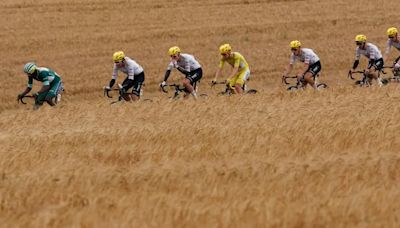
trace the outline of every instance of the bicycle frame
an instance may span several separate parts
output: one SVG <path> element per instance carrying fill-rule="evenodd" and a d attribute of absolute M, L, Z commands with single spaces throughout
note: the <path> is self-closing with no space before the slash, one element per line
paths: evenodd
<path fill-rule="evenodd" d="M 231 87 L 225 81 L 223 82 L 212 82 L 210 85 L 212 89 L 215 85 L 224 85 L 226 86 L 225 90 L 218 93 L 220 95 L 226 95 L 230 96 L 231 94 L 235 94 L 236 92 L 236 90 L 235 89 Z M 244 93 L 247 94 L 256 94 L 258 91 L 255 89 L 247 89 L 247 84 L 244 84 L 242 88 Z"/>
<path fill-rule="evenodd" d="M 283 77 L 282 78 L 282 83 L 286 84 L 285 85 L 292 85 L 287 88 L 287 90 L 293 90 L 302 89 L 304 88 L 303 81 L 304 83 L 304 79 L 303 78 L 299 80 L 297 76 L 285 76 Z M 317 88 L 327 88 L 328 86 L 327 84 L 323 83 L 318 83 L 318 79 L 317 81 L 318 75 L 313 77 L 315 82 L 317 86 Z M 292 84 L 286 80 L 289 78 L 292 79 L 296 79 L 296 84 Z"/>
<path fill-rule="evenodd" d="M 178 98 L 180 93 L 182 92 L 186 92 L 186 88 L 183 86 L 179 84 L 175 84 L 175 83 L 173 84 L 166 84 L 162 86 L 160 86 L 160 87 L 162 91 L 162 92 L 167 93 L 168 93 L 167 87 L 174 88 L 174 94 L 172 98 L 175 99 L 177 99 Z"/>

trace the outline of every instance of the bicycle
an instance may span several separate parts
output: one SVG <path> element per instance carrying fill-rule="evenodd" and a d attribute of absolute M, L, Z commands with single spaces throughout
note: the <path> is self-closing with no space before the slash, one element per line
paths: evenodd
<path fill-rule="evenodd" d="M 174 95 L 171 97 L 168 98 L 174 99 L 176 100 L 180 98 L 180 94 L 181 92 L 185 92 L 184 98 L 186 96 L 187 96 L 188 91 L 187 90 L 183 85 L 172 83 L 174 84 L 166 84 L 162 86 L 160 86 L 162 92 L 167 93 L 169 89 L 166 88 L 172 88 L 174 91 Z M 199 97 L 206 97 L 209 95 L 202 93 L 204 94 L 200 94 Z M 196 82 L 193 86 L 196 91 L 197 91 L 197 84 Z"/>
<path fill-rule="evenodd" d="M 217 95 L 225 95 L 229 96 L 236 93 L 235 89 L 231 87 L 224 81 L 220 82 L 211 82 L 210 84 L 211 88 L 212 88 L 217 85 L 224 85 L 226 86 L 225 90 L 222 91 L 217 93 Z M 247 89 L 247 84 L 245 83 L 242 87 L 244 94 L 255 94 L 259 92 L 255 89 Z"/>
<path fill-rule="evenodd" d="M 24 98 L 30 98 L 35 99 L 35 96 L 31 95 L 26 95 L 17 99 L 18 103 L 21 103 L 25 105 L 27 104 L 24 100 Z"/>
<path fill-rule="evenodd" d="M 384 78 L 381 80 L 385 80 L 389 83 L 390 82 L 395 82 L 399 83 L 400 81 L 400 69 L 396 68 L 395 68 L 392 66 L 385 66 L 382 68 L 392 69 L 392 76 L 388 78 Z M 386 72 L 382 71 L 383 74 L 386 74 Z"/>
<path fill-rule="evenodd" d="M 118 91 L 119 95 L 117 99 L 117 100 L 110 102 L 111 105 L 120 102 L 122 102 L 126 99 L 122 98 L 126 95 L 132 94 L 125 91 L 121 84 L 118 84 L 118 88 L 108 89 L 107 90 L 105 86 L 103 89 L 103 95 L 109 98 L 113 98 L 114 97 L 110 95 L 110 92 L 114 91 Z M 141 99 L 139 96 L 139 100 L 147 101 L 152 102 L 152 99 L 147 98 Z M 142 89 L 141 91 L 141 97 L 142 95 Z"/>
<path fill-rule="evenodd" d="M 352 72 L 350 69 L 348 73 L 348 78 L 352 79 L 350 80 L 355 80 L 355 81 L 354 85 L 362 87 L 364 86 L 367 87 L 371 86 L 370 79 L 369 75 L 367 74 L 366 74 L 365 70 Z M 382 70 L 381 69 L 378 73 L 378 77 L 381 81 L 383 85 L 385 85 L 389 83 L 389 81 L 388 79 L 384 79 L 380 78 L 380 73 L 387 74 Z M 362 75 L 362 78 L 358 80 L 352 75 L 357 74 Z"/>
<path fill-rule="evenodd" d="M 61 93 L 65 92 L 65 90 L 63 85 L 62 83 L 58 91 L 56 96 L 53 98 L 51 99 L 53 99 L 53 103 L 57 105 L 61 100 Z M 30 98 L 34 100 L 36 100 L 36 96 L 34 95 L 26 95 L 22 97 L 20 97 L 17 99 L 18 103 L 20 103 L 24 105 L 28 104 L 24 100 L 24 98 Z"/>
<path fill-rule="evenodd" d="M 305 88 L 304 83 L 304 78 L 303 78 L 299 80 L 297 76 L 286 76 L 282 77 L 282 83 L 286 85 L 290 85 L 287 88 L 288 91 L 302 90 Z M 317 85 L 317 89 L 321 89 L 328 88 L 328 85 L 325 83 L 318 83 L 318 81 L 317 79 L 319 75 L 315 76 L 313 76 L 314 81 Z M 288 82 L 287 79 L 296 79 L 296 83 L 294 86 L 293 83 Z"/>

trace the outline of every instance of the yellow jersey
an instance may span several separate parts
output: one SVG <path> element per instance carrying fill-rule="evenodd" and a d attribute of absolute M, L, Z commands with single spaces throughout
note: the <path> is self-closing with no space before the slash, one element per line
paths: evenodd
<path fill-rule="evenodd" d="M 244 69 L 248 69 L 249 67 L 247 62 L 243 56 L 238 52 L 233 52 L 231 57 L 227 58 L 222 57 L 220 61 L 219 68 L 222 68 L 225 62 L 229 63 L 232 67 L 238 67 L 240 71 Z"/>

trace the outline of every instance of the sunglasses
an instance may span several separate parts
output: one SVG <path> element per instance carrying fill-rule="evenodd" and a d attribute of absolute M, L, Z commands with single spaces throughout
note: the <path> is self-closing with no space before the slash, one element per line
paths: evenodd
<path fill-rule="evenodd" d="M 220 55 L 224 56 L 228 56 L 230 54 L 226 53 L 223 53 Z"/>
<path fill-rule="evenodd" d="M 391 39 L 395 38 L 395 36 L 388 36 L 389 39 Z"/>
<path fill-rule="evenodd" d="M 120 64 L 124 61 L 114 61 L 115 64 Z"/>
<path fill-rule="evenodd" d="M 295 48 L 291 48 L 291 51 L 297 51 L 299 49 Z"/>
<path fill-rule="evenodd" d="M 357 41 L 355 42 L 357 46 L 359 46 L 363 44 L 363 42 Z"/>
<path fill-rule="evenodd" d="M 175 55 L 170 55 L 171 58 L 177 58 L 179 56 Z"/>

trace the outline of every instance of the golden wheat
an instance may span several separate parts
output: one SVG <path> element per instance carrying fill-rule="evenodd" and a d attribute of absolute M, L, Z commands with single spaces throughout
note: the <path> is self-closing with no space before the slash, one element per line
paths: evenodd
<path fill-rule="evenodd" d="M 398 25 L 397 2 L 385 0 L 376 2 L 364 0 L 345 1 L 241 0 L 196 1 L 76 0 L 3 0 L 0 4 L 2 50 L 0 54 L 1 85 L 0 96 L 0 224 L 4 227 L 323 227 L 398 227 L 400 219 L 400 168 L 399 111 L 400 86 L 394 83 L 382 88 L 354 88 L 345 76 L 354 58 L 354 36 L 362 32 L 383 51 L 386 43 L 385 29 Z M 191 99 L 172 101 L 158 91 L 157 85 L 161 81 L 168 62 L 167 49 L 176 44 L 185 52 L 194 54 L 206 71 L 199 89 L 209 97 L 196 101 Z M 110 100 L 103 97 L 101 88 L 109 82 L 112 66 L 111 55 L 116 50 L 123 50 L 145 68 L 146 77 L 145 96 L 154 102 L 109 105 Z M 328 89 L 317 92 L 309 90 L 289 94 L 280 83 L 280 76 L 288 61 L 288 43 L 295 38 L 301 40 L 305 47 L 313 48 L 322 60 L 321 81 L 330 84 Z M 15 102 L 17 94 L 23 91 L 26 81 L 21 69 L 26 61 L 36 61 L 38 65 L 51 67 L 63 77 L 66 89 L 62 103 L 54 109 L 46 106 L 37 111 Z M 260 90 L 260 95 L 221 97 L 216 95 L 220 88 L 211 89 L 206 83 L 212 79 L 218 63 L 218 46 L 227 41 L 249 61 L 252 73 L 251 87 Z M 181 76 L 174 72 L 172 80 L 179 81 Z"/>

